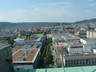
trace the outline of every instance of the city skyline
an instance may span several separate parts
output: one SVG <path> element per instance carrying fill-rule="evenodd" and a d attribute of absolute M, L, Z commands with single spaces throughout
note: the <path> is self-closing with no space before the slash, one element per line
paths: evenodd
<path fill-rule="evenodd" d="M 96 1 L 94 0 L 77 0 L 79 1 L 75 0 L 45 0 L 47 1 L 43 0 L 38 0 L 40 1 L 32 0 L 14 0 L 16 1 L 10 0 L 2 0 L 4 1 L 0 1 L 0 22 L 5 22 L 3 21 L 12 22 L 73 22 L 82 20 L 87 19 L 96 18 L 96 13 L 95 15 L 96 9 L 95 11 L 96 5 Z"/>

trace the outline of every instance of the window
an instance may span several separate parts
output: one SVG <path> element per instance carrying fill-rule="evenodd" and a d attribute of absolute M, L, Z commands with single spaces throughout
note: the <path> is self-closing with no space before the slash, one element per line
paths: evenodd
<path fill-rule="evenodd" d="M 68 62 L 66 61 L 65 61 L 66 63 Z"/>
<path fill-rule="evenodd" d="M 83 48 L 83 46 L 71 46 L 71 48 Z"/>
<path fill-rule="evenodd" d="M 67 67 L 67 62 L 66 65 Z"/>

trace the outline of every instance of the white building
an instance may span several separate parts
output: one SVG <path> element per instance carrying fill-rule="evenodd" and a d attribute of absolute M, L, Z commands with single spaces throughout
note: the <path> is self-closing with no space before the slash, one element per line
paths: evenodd
<path fill-rule="evenodd" d="M 76 36 L 72 34 L 69 34 L 64 36 L 65 41 L 70 42 L 78 40 L 80 40 L 80 37 Z"/>
<path fill-rule="evenodd" d="M 88 44 L 93 43 L 91 44 L 96 44 L 96 39 L 80 39 L 80 43 L 81 42 L 84 44 Z"/>
<path fill-rule="evenodd" d="M 93 48 L 96 48 L 96 40 L 94 39 L 81 39 L 81 38 L 76 36 L 72 34 L 67 34 L 63 35 L 59 36 L 61 35 L 57 35 L 57 37 L 55 36 L 53 36 L 52 41 L 53 39 L 53 44 L 55 48 L 57 47 L 57 50 L 56 48 L 55 51 L 55 59 L 57 60 L 54 60 L 58 63 L 56 63 L 58 66 L 60 66 L 58 65 L 67 67 L 72 66 L 76 66 L 91 65 L 95 65 L 96 63 L 96 49 Z M 63 42 L 59 42 L 60 38 L 63 39 L 61 41 Z M 56 59 L 57 56 L 59 58 Z M 66 46 L 66 47 L 63 46 L 67 45 Z M 62 41 L 63 40 L 65 41 Z"/>
<path fill-rule="evenodd" d="M 96 31 L 90 30 L 86 32 L 86 37 L 88 38 L 92 38 L 92 39 L 96 38 Z"/>
<path fill-rule="evenodd" d="M 21 37 L 20 33 L 16 39 L 14 39 L 14 41 L 19 43 L 24 42 L 25 39 Z"/>
<path fill-rule="evenodd" d="M 47 34 L 47 38 L 52 37 L 53 37 L 53 34 Z"/>
<path fill-rule="evenodd" d="M 92 45 L 91 46 L 92 49 L 91 50 L 95 48 L 96 48 L 96 39 L 80 39 L 81 43 L 86 44 L 94 44 Z"/>
<path fill-rule="evenodd" d="M 84 52 L 91 52 L 92 49 L 92 45 L 95 45 L 93 44 L 73 44 L 69 43 L 69 45 L 67 49 L 70 56 L 71 55 L 78 54 L 82 54 Z"/>
<path fill-rule="evenodd" d="M 60 57 L 61 61 L 63 64 L 63 66 L 67 67 L 74 66 L 78 66 L 91 65 L 95 65 L 96 63 L 96 45 L 95 47 L 94 45 L 94 40 L 92 45 L 92 42 L 87 43 L 85 39 L 84 41 L 82 39 L 82 42 L 69 42 L 68 49 L 67 47 L 68 52 L 65 51 L 64 52 L 62 48 L 61 51 L 63 52 L 60 52 Z M 85 43 L 84 45 L 84 43 L 84 42 L 85 42 Z M 92 47 L 94 46 L 94 48 Z"/>

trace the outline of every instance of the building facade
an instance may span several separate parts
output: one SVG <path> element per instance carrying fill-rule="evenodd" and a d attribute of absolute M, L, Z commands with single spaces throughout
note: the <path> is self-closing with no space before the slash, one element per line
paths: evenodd
<path fill-rule="evenodd" d="M 10 45 L 0 44 L 0 72 L 8 72 L 13 69 L 12 64 L 12 50 Z"/>

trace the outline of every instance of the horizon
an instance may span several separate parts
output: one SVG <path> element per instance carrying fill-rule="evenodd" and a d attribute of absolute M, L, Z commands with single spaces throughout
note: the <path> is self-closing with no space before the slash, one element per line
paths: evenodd
<path fill-rule="evenodd" d="M 1 1 L 0 2 L 0 22 L 16 22 L 14 23 L 18 22 L 16 23 L 21 22 L 72 22 L 81 21 L 83 20 L 96 18 L 96 0 L 78 0 L 80 1 L 74 0 L 52 0 L 54 1 L 50 0 L 38 0 L 40 1 L 32 0 L 14 0 L 16 1 L 8 0 L 7 1 L 5 0 Z"/>
<path fill-rule="evenodd" d="M 89 20 L 96 19 L 96 18 L 92 18 L 90 19 L 86 19 L 73 22 L 39 22 L 42 23 L 73 23 L 83 21 L 85 20 Z M 40 23 L 38 22 L 10 22 L 6 21 L 2 21 L 0 22 L 12 23 Z"/>

